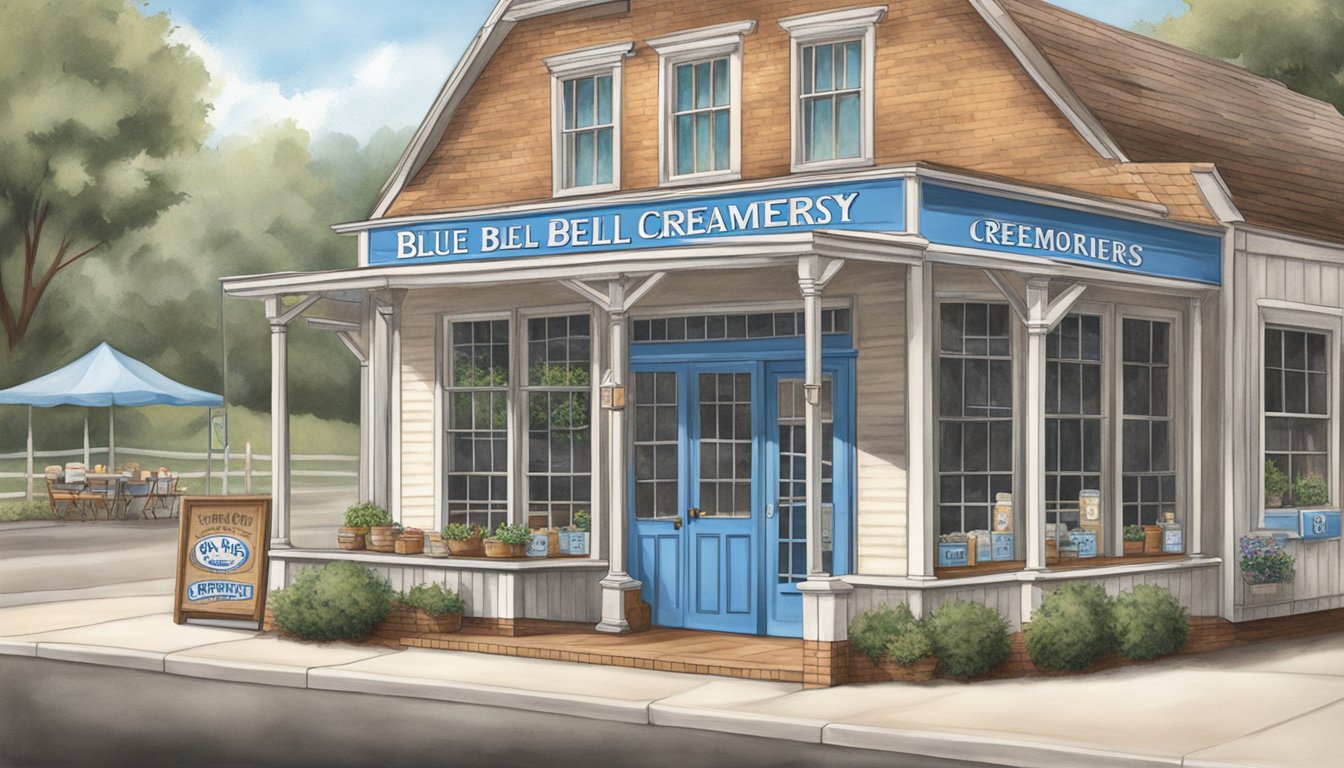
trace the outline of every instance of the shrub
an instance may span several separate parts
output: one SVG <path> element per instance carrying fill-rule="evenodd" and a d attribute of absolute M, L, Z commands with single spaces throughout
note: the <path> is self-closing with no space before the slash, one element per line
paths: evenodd
<path fill-rule="evenodd" d="M 1288 491 L 1288 478 L 1273 460 L 1265 460 L 1264 479 L 1265 497 L 1270 498 L 1280 498 Z"/>
<path fill-rule="evenodd" d="M 372 502 L 364 502 L 348 507 L 344 514 L 344 526 L 348 528 L 362 528 L 391 525 L 391 521 L 385 510 Z"/>
<path fill-rule="evenodd" d="M 1119 653 L 1129 659 L 1142 660 L 1173 653 L 1185 645 L 1189 630 L 1188 618 L 1185 611 L 1167 589 L 1153 585 L 1136 585 L 1132 593 L 1123 593 L 1115 600 L 1113 608 L 1114 627 Z"/>
<path fill-rule="evenodd" d="M 399 600 L 402 604 L 425 611 L 428 614 L 435 617 L 454 613 L 463 613 L 465 606 L 465 600 L 452 590 L 445 588 L 442 584 L 414 585 L 410 591 L 400 595 Z"/>
<path fill-rule="evenodd" d="M 442 538 L 449 540 L 465 541 L 482 532 L 479 526 L 470 526 L 460 523 L 450 523 L 443 528 L 442 533 Z"/>
<path fill-rule="evenodd" d="M 0 522 L 9 522 L 33 520 L 49 520 L 54 518 L 48 503 L 36 500 L 30 501 L 22 500 L 12 502 L 0 503 Z"/>
<path fill-rule="evenodd" d="M 1039 667 L 1075 670 L 1089 667 L 1115 648 L 1111 600 L 1100 586 L 1070 582 L 1046 597 L 1024 632 L 1026 649 L 1033 663 Z"/>
<path fill-rule="evenodd" d="M 289 588 L 270 593 L 270 605 L 276 624 L 286 632 L 306 640 L 328 641 L 341 639 L 358 640 L 366 636 L 389 612 L 393 591 L 385 581 L 370 569 L 350 562 L 333 562 L 322 568 L 302 571 Z"/>
<path fill-rule="evenodd" d="M 935 650 L 931 634 L 923 622 L 915 621 L 908 626 L 905 631 L 893 638 L 887 646 L 887 654 L 894 661 L 903 666 L 911 666 L 922 658 L 934 655 Z"/>
<path fill-rule="evenodd" d="M 894 608 L 884 605 L 871 612 L 861 614 L 850 624 L 849 639 L 851 648 L 868 656 L 876 665 L 885 656 L 903 666 L 910 666 L 921 658 L 932 655 L 934 651 L 930 634 L 924 624 L 915 618 L 906 604 L 901 603 Z"/>
<path fill-rule="evenodd" d="M 1298 475 L 1293 485 L 1293 503 L 1298 506 L 1316 506 L 1329 503 L 1329 490 L 1326 481 L 1318 475 Z"/>
<path fill-rule="evenodd" d="M 1008 658 L 1011 648 L 1006 623 L 995 610 L 977 603 L 958 601 L 944 604 L 933 612 L 928 623 L 935 650 L 948 674 L 955 677 L 968 678 L 982 677 Z"/>
<path fill-rule="evenodd" d="M 1295 558 L 1284 550 L 1276 538 L 1261 536 L 1247 536 L 1240 539 L 1241 559 L 1239 568 L 1246 580 L 1251 584 L 1284 583 L 1292 580 Z"/>

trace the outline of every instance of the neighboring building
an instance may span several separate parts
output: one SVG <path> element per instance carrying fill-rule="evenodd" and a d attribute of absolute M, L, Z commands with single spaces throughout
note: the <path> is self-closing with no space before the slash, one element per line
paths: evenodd
<path fill-rule="evenodd" d="M 803 637 L 824 661 L 857 611 L 903 600 L 922 616 L 949 599 L 984 601 L 1018 628 L 1049 590 L 1078 579 L 1119 591 L 1140 582 L 1167 586 L 1191 614 L 1243 620 L 1344 607 L 1339 533 L 1341 346 L 1344 342 L 1344 119 L 1330 107 L 1239 69 L 1030 0 L 913 0 L 903 3 L 501 0 L 444 87 L 368 220 L 335 228 L 359 238 L 359 266 L 343 271 L 228 278 L 228 294 L 264 299 L 272 325 L 276 472 L 275 578 L 283 584 L 297 566 L 340 557 L 375 563 L 399 583 L 439 579 L 468 593 L 472 614 L 511 627 L 524 620 L 576 621 L 626 631 L 627 592 L 638 589 L 658 625 Z M 436 530 L 447 522 L 569 524 L 581 508 L 593 514 L 592 556 L 524 562 L 393 557 L 298 545 L 288 531 L 285 327 L 305 311 L 344 337 L 364 362 L 363 492 L 406 524 Z M 1239 536 L 1278 526 L 1298 561 L 1295 587 L 1268 604 L 1250 599 L 1237 572 Z M 1300 520 L 1265 512 L 1264 463 L 1325 483 L 1328 501 Z M 1121 558 L 1123 527 L 1167 522 L 1167 555 Z M 981 542 L 976 565 L 950 565 L 968 554 L 967 537 Z M 1096 499 L 1096 517 L 1080 512 L 1080 497 Z M 826 662 L 808 682 L 830 682 Z"/>

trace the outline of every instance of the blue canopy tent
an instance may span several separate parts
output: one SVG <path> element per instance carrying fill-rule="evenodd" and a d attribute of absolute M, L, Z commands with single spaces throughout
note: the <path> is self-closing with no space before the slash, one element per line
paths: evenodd
<path fill-rule="evenodd" d="M 86 354 L 68 365 L 31 381 L 0 391 L 0 404 L 29 405 L 27 442 L 28 480 L 28 496 L 32 496 L 33 457 L 32 408 L 65 405 L 109 408 L 108 466 L 115 467 L 114 406 L 133 406 L 156 405 L 219 407 L 224 404 L 221 396 L 192 388 L 170 379 L 147 365 L 120 352 L 104 342 Z M 85 431 L 87 445 L 88 421 L 86 414 Z"/>

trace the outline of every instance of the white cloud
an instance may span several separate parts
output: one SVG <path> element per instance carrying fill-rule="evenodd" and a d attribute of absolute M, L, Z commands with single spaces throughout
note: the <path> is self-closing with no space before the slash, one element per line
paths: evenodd
<path fill-rule="evenodd" d="M 244 59 L 208 43 L 196 28 L 181 23 L 174 32 L 174 41 L 187 45 L 201 57 L 211 75 L 213 88 L 211 122 L 215 129 L 214 140 L 227 135 L 252 132 L 258 127 L 289 119 L 314 136 L 330 132 L 348 133 L 363 142 L 384 125 L 395 129 L 419 123 L 455 62 L 443 47 L 429 42 L 413 44 L 384 43 L 361 56 L 351 72 L 333 72 L 327 84 L 286 95 L 279 82 L 256 77 L 234 63 Z"/>

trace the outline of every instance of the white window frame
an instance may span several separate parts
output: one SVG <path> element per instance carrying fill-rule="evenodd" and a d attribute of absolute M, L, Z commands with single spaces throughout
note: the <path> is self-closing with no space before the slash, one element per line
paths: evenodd
<path fill-rule="evenodd" d="M 1112 477 L 1104 481 L 1112 500 L 1108 510 L 1103 498 L 1103 515 L 1113 515 L 1106 523 L 1108 552 L 1116 556 L 1123 554 L 1123 509 L 1124 453 L 1123 324 L 1126 319 L 1168 323 L 1170 327 L 1168 342 L 1168 409 L 1170 413 L 1172 446 L 1172 464 L 1176 479 L 1176 521 L 1188 532 L 1199 517 L 1197 511 L 1190 507 L 1191 489 L 1201 479 L 1195 476 L 1200 469 L 1191 465 L 1190 441 L 1202 437 L 1189 434 L 1188 349 L 1185 312 L 1117 303 L 1114 307 L 1110 345 L 1111 370 L 1108 375 L 1113 385 L 1109 394 L 1113 421 L 1111 425 L 1112 459 L 1107 465 Z M 1191 553 L 1191 539 L 1188 534 L 1185 539 L 1187 557 Z"/>
<path fill-rule="evenodd" d="M 667 186 L 737 180 L 741 175 L 742 69 L 743 37 L 755 31 L 756 21 L 748 20 L 694 29 L 648 39 L 646 43 L 660 55 L 658 99 L 660 104 L 659 139 L 659 162 L 660 184 Z M 675 68 L 679 65 L 726 57 L 729 61 L 729 166 L 727 170 L 714 170 L 681 174 L 675 173 Z"/>
<path fill-rule="evenodd" d="M 790 73 L 790 106 L 792 157 L 793 172 L 869 166 L 875 163 L 873 130 L 874 118 L 875 28 L 887 15 L 887 6 L 870 6 L 796 16 L 782 19 L 777 23 L 789 33 L 791 40 Z M 860 156 L 853 158 L 839 158 L 805 162 L 802 138 L 800 65 L 801 50 L 804 46 L 861 39 L 863 60 L 862 72 Z"/>
<path fill-rule="evenodd" d="M 622 98 L 622 60 L 633 54 L 634 42 L 627 41 L 586 48 L 553 56 L 542 60 L 551 74 L 553 197 L 559 197 L 616 191 L 620 190 L 621 170 Z M 571 79 L 608 75 L 612 77 L 612 179 L 610 183 L 571 187 L 565 186 L 565 171 L 569 160 L 564 150 L 564 84 Z"/>
<path fill-rule="evenodd" d="M 511 490 L 517 494 L 520 522 L 526 523 L 531 514 L 530 507 L 532 501 L 528 484 L 530 460 L 530 448 L 527 399 L 530 393 L 551 391 L 552 388 L 531 386 L 526 381 L 528 374 L 528 345 L 527 324 L 530 319 L 582 315 L 588 317 L 590 338 L 589 398 L 591 441 L 592 452 L 589 475 L 590 491 L 589 511 L 592 515 L 598 507 L 599 476 L 600 470 L 597 451 L 600 412 L 598 360 L 599 346 L 597 319 L 591 305 L 572 304 L 565 305 L 519 309 L 516 314 L 516 338 L 511 337 L 511 343 L 516 343 L 512 363 L 520 373 L 517 382 L 519 413 L 518 427 L 520 431 L 518 436 L 519 452 L 516 473 L 510 484 Z"/>
<path fill-rule="evenodd" d="M 1328 418 L 1327 463 L 1329 468 L 1330 506 L 1337 506 L 1341 499 L 1340 482 L 1340 436 L 1339 400 L 1341 363 L 1341 344 L 1344 339 L 1344 309 L 1269 300 L 1260 300 L 1256 337 L 1254 341 L 1256 366 L 1252 376 L 1252 390 L 1257 414 L 1255 443 L 1257 450 L 1251 471 L 1255 473 L 1257 494 L 1251 506 L 1260 513 L 1253 522 L 1257 528 L 1264 528 L 1264 465 L 1266 453 L 1266 414 L 1264 401 L 1265 331 L 1271 327 L 1326 334 L 1329 354 Z"/>
<path fill-rule="evenodd" d="M 440 315 L 440 337 L 438 347 L 441 358 L 439 366 L 439 382 L 436 388 L 437 410 L 436 426 L 438 453 L 435 463 L 437 508 L 440 529 L 449 521 L 447 486 L 450 476 L 447 466 L 450 447 L 447 442 L 447 432 L 452 404 L 450 398 L 453 391 L 470 391 L 471 388 L 457 388 L 452 385 L 452 327 L 454 323 L 504 321 L 508 324 L 509 352 L 509 385 L 505 388 L 506 406 L 506 486 L 505 521 L 512 523 L 517 519 L 517 498 L 516 479 L 519 468 L 517 464 L 518 441 L 517 436 L 517 392 L 516 385 L 518 373 L 516 342 L 517 319 L 512 312 L 478 312 Z"/>
<path fill-rule="evenodd" d="M 1120 324 L 1115 305 L 1102 302 L 1080 301 L 1073 305 L 1061 320 L 1076 315 L 1098 317 L 1101 321 L 1101 355 L 1100 366 L 1101 388 L 1101 414 L 1094 415 L 1052 414 L 1048 402 L 1043 413 L 1046 421 L 1052 418 L 1100 421 L 1100 452 L 1099 491 L 1103 493 L 1102 506 L 1103 525 L 1108 534 L 1113 526 L 1106 516 L 1118 517 L 1121 511 L 1120 498 L 1112 493 L 1106 493 L 1106 489 L 1115 486 L 1121 473 L 1119 461 L 1121 454 L 1112 447 L 1116 444 L 1115 434 L 1118 430 L 1119 401 L 1115 400 L 1115 389 L 1107 383 L 1116 381 L 1121 349 L 1118 344 L 1118 331 Z M 1049 472 L 1043 469 L 1042 482 L 1046 482 Z M 1058 323 L 1050 332 L 1058 331 Z M 1048 370 L 1049 359 L 1047 354 L 1045 359 Z M 1020 417 L 1025 421 L 1025 409 Z M 1044 430 L 1046 425 L 1044 420 L 1040 426 Z M 1042 494 L 1043 502 L 1049 491 Z M 1046 523 L 1050 513 L 1046 511 Z M 1065 474 L 1087 474 L 1070 472 Z"/>

